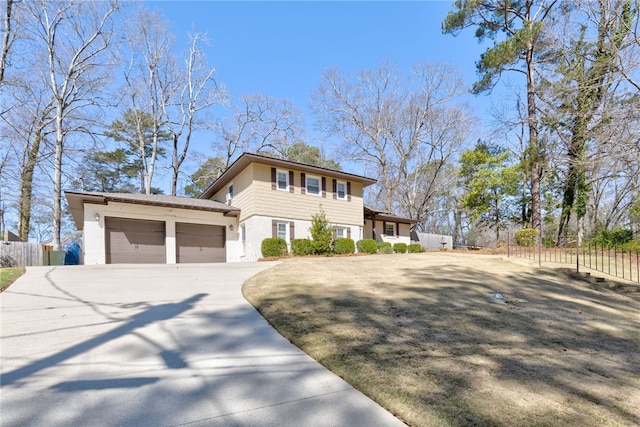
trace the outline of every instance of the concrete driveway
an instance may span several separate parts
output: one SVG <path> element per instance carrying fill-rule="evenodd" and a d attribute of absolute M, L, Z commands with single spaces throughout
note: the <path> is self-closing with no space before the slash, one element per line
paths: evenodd
<path fill-rule="evenodd" d="M 0 296 L 1 314 L 1 348 L 0 426 L 400 426 L 404 424 L 339 378 L 322 367 L 278 334 L 241 295 L 241 285 L 249 277 L 272 265 L 268 263 L 212 265 L 102 266 L 33 267 Z"/>

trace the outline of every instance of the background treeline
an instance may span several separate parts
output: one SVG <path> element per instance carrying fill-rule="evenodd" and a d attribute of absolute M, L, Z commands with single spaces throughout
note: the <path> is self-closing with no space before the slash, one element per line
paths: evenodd
<path fill-rule="evenodd" d="M 533 227 L 546 244 L 559 245 L 595 238 L 619 229 L 628 230 L 629 238 L 636 237 L 640 220 L 640 98 L 638 4 L 633 0 L 562 1 L 502 0 L 455 3 L 441 27 L 446 35 L 471 30 L 488 50 L 476 61 L 478 78 L 471 88 L 465 86 L 457 71 L 446 65 L 420 62 L 405 71 L 389 63 L 351 73 L 329 68 L 311 95 L 314 132 L 323 136 L 323 146 L 311 142 L 302 113 L 290 101 L 263 94 L 231 94 L 216 77 L 216 68 L 207 55 L 207 35 L 193 30 L 186 35 L 187 44 L 177 45 L 166 18 L 138 3 L 38 0 L 0 1 L 3 16 L 0 73 L 0 229 L 13 228 L 23 239 L 50 240 L 59 246 L 62 233 L 73 229 L 64 205 L 63 190 L 159 193 L 196 196 L 245 150 L 332 168 L 346 167 L 379 180 L 366 194 L 366 203 L 416 219 L 418 231 L 453 235 L 457 244 L 490 245 L 505 239 L 505 231 Z M 464 93 L 491 93 L 495 86 L 491 112 L 474 112 L 461 100 Z M 196 152 L 193 141 L 207 143 L 206 153 Z"/>

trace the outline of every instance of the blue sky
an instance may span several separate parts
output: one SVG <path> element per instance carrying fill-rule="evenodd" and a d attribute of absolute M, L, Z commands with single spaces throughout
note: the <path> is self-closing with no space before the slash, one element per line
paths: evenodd
<path fill-rule="evenodd" d="M 309 111 L 310 96 L 320 82 L 323 71 L 333 66 L 347 72 L 379 66 L 384 60 L 394 63 L 402 73 L 407 73 L 411 65 L 417 62 L 447 62 L 459 70 L 469 86 L 476 78 L 475 63 L 487 46 L 480 46 L 473 35 L 474 29 L 468 29 L 456 37 L 442 34 L 440 26 L 448 11 L 452 10 L 452 1 L 369 2 L 361 1 L 342 2 L 334 1 L 311 2 L 305 1 L 259 2 L 233 1 L 145 1 L 150 9 L 160 11 L 164 17 L 172 23 L 172 31 L 177 37 L 177 46 L 186 46 L 186 32 L 192 29 L 201 32 L 206 32 L 211 42 L 207 52 L 208 61 L 217 68 L 216 79 L 227 87 L 234 98 L 244 94 L 258 93 L 291 100 L 305 115 L 308 142 L 318 141 L 320 134 L 313 131 L 313 118 Z M 482 117 L 490 104 L 490 98 L 485 95 L 476 96 L 468 95 L 466 99 L 472 106 L 476 115 Z M 204 140 L 195 149 L 201 152 L 208 150 Z"/>

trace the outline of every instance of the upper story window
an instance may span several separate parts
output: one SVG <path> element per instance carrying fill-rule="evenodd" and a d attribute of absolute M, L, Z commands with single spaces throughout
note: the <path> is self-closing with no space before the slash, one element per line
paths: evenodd
<path fill-rule="evenodd" d="M 306 176 L 306 193 L 316 195 L 320 195 L 320 178 L 316 177 L 308 176 Z"/>
<path fill-rule="evenodd" d="M 336 191 L 337 199 L 344 200 L 348 199 L 347 198 L 347 193 L 346 184 L 347 183 L 338 181 L 336 185 Z"/>
<path fill-rule="evenodd" d="M 289 183 L 289 175 L 288 171 L 277 170 L 277 189 L 280 190 L 288 191 Z"/>
<path fill-rule="evenodd" d="M 230 202 L 233 198 L 234 195 L 233 184 L 231 184 L 227 187 L 226 200 L 228 202 Z"/>
<path fill-rule="evenodd" d="M 385 223 L 385 235 L 390 236 L 395 236 L 395 223 Z"/>

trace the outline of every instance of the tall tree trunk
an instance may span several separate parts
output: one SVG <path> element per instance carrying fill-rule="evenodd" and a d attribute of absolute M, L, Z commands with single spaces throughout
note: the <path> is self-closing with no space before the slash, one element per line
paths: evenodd
<path fill-rule="evenodd" d="M 538 239 L 540 243 L 542 235 L 541 190 L 541 184 L 544 168 L 544 160 L 542 156 L 543 150 L 539 140 L 538 131 L 538 123 L 536 105 L 536 93 L 535 76 L 534 71 L 535 67 L 534 48 L 531 42 L 527 47 L 526 53 L 527 75 L 527 106 L 529 137 L 529 143 L 531 195 L 531 227 L 538 230 Z"/>
<path fill-rule="evenodd" d="M 0 57 L 0 82 L 4 82 L 4 76 L 6 67 L 7 59 L 9 55 L 10 46 L 11 42 L 11 28 L 12 20 L 11 16 L 12 12 L 13 0 L 6 0 L 6 7 L 4 19 L 4 31 L 1 50 Z"/>
<path fill-rule="evenodd" d="M 38 131 L 34 137 L 33 143 L 25 154 L 26 158 L 23 163 L 21 171 L 20 182 L 20 199 L 18 205 L 18 236 L 24 241 L 28 240 L 30 229 L 30 225 L 32 201 L 34 169 L 36 165 L 42 139 L 42 134 Z"/>
<path fill-rule="evenodd" d="M 64 149 L 63 116 L 63 100 L 58 98 L 56 110 L 56 137 L 55 146 L 54 169 L 54 183 L 53 206 L 53 246 L 54 250 L 60 250 L 61 243 L 60 239 L 61 231 L 62 205 L 62 160 Z"/>

